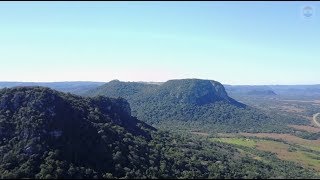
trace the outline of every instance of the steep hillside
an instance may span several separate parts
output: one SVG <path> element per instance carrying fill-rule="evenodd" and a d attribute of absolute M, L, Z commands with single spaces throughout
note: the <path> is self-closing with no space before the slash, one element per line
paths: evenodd
<path fill-rule="evenodd" d="M 133 170 L 142 163 L 148 164 L 147 160 L 137 160 L 136 163 L 131 163 L 130 156 L 121 156 L 121 154 L 127 154 L 131 152 L 136 155 L 142 156 L 148 151 L 148 147 L 137 142 L 150 140 L 151 136 L 149 131 L 156 130 L 140 121 L 130 115 L 130 105 L 124 99 L 113 99 L 102 97 L 90 98 L 84 98 L 68 94 L 61 93 L 47 88 L 37 87 L 20 87 L 22 88 L 4 89 L 0 90 L 0 148 L 1 152 L 0 157 L 0 174 L 4 177 L 32 177 L 43 178 L 47 175 L 54 174 L 53 171 L 59 171 L 60 176 L 69 177 L 101 177 L 102 174 L 110 172 L 115 176 L 121 176 L 122 173 L 117 166 L 121 167 L 125 166 Z M 120 157 L 121 161 L 116 159 Z"/>

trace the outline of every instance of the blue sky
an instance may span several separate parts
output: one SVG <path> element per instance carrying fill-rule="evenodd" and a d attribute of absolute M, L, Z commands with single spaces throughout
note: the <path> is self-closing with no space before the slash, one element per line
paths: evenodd
<path fill-rule="evenodd" d="M 320 2 L 160 2 L 0 2 L 0 81 L 109 81 L 113 79 L 118 79 L 124 81 L 165 81 L 169 79 L 192 78 L 213 79 L 225 84 L 320 84 Z M 303 15 L 303 8 L 307 6 L 313 7 L 312 16 L 308 18 Z"/>

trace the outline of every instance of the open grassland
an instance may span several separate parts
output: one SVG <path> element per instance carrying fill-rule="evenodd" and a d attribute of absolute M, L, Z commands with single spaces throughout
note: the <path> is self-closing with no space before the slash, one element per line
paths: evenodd
<path fill-rule="evenodd" d="M 256 143 L 256 141 L 254 140 L 243 138 L 212 138 L 213 141 L 217 141 L 226 143 L 231 144 L 243 146 L 250 147 L 255 147 Z"/>
<path fill-rule="evenodd" d="M 295 100 L 291 99 L 293 100 L 279 100 L 285 102 L 289 102 L 304 103 L 308 103 L 319 104 L 320 106 L 320 100 L 309 100 L 311 101 L 303 100 Z"/>
<path fill-rule="evenodd" d="M 320 132 L 320 128 L 318 127 L 307 126 L 301 125 L 288 125 L 288 126 L 298 130 L 306 131 L 314 133 Z"/>
<path fill-rule="evenodd" d="M 260 150 L 272 152 L 278 155 L 277 156 L 277 157 L 284 160 L 293 161 L 301 164 L 301 165 L 316 169 L 318 171 L 320 171 L 320 163 L 319 156 L 316 154 L 300 150 L 301 149 L 292 150 L 294 151 L 290 150 L 289 151 L 290 145 L 279 142 L 265 141 L 262 141 L 258 142 L 256 147 Z"/>
<path fill-rule="evenodd" d="M 251 137 L 266 138 L 270 138 L 275 139 L 282 140 L 289 143 L 294 144 L 300 145 L 306 148 L 320 152 L 320 140 L 310 140 L 304 139 L 290 134 L 286 134 L 268 133 L 238 133 L 241 135 L 247 137 Z"/>
<path fill-rule="evenodd" d="M 288 112 L 290 112 L 288 113 L 293 112 L 300 113 L 306 111 L 304 109 L 295 107 L 296 106 L 290 105 L 283 105 L 279 107 L 278 108 L 277 106 L 278 110 Z"/>
<path fill-rule="evenodd" d="M 263 157 L 261 157 L 251 152 L 246 151 L 245 148 L 250 148 L 262 151 L 270 152 L 275 154 L 279 159 L 291 161 L 298 163 L 305 167 L 312 168 L 320 172 L 320 156 L 319 156 L 320 150 L 320 143 L 316 148 L 319 152 L 315 152 L 311 151 L 313 149 L 306 146 L 301 146 L 284 142 L 279 142 L 279 141 L 248 137 L 249 138 L 237 136 L 236 138 L 233 133 L 232 137 L 225 137 L 228 135 L 224 133 L 224 137 L 218 138 L 211 138 L 212 141 L 220 142 L 235 145 L 239 150 L 242 154 L 246 154 L 250 156 L 255 158 L 255 159 L 264 161 Z M 291 137 L 296 142 L 300 142 L 302 140 Z M 261 137 L 268 137 L 266 136 L 260 136 Z"/>

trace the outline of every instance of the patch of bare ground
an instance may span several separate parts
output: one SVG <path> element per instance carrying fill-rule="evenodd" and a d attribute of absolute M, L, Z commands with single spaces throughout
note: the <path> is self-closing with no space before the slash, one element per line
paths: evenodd
<path fill-rule="evenodd" d="M 292 106 L 287 105 L 285 106 L 280 106 L 279 109 L 280 110 L 288 112 L 295 112 L 299 113 L 304 112 L 304 109 L 299 108 Z"/>
<path fill-rule="evenodd" d="M 204 136 L 209 136 L 209 134 L 204 132 L 197 132 L 191 131 L 192 135 L 193 134 Z"/>
<path fill-rule="evenodd" d="M 310 101 L 304 100 L 281 100 L 279 101 L 287 102 L 291 102 L 306 103 L 311 103 L 320 104 L 320 100 L 314 100 Z"/>
<path fill-rule="evenodd" d="M 313 159 L 307 156 L 307 154 L 301 151 L 297 151 L 291 152 L 293 151 L 288 151 L 289 145 L 278 142 L 266 142 L 260 141 L 262 142 L 257 142 L 257 144 L 256 148 L 260 150 L 265 151 L 272 152 L 276 154 L 278 158 L 283 160 L 294 161 L 304 166 L 312 168 L 318 171 L 320 170 L 320 167 L 319 160 Z"/>
<path fill-rule="evenodd" d="M 310 132 L 315 133 L 320 132 L 320 128 L 318 127 L 307 126 L 299 125 L 288 125 L 288 126 L 298 130 L 301 130 Z"/>

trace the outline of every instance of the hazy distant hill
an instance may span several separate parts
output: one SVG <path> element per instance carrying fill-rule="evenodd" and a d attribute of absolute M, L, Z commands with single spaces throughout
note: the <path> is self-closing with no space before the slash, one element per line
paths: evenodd
<path fill-rule="evenodd" d="M 226 91 L 231 95 L 240 95 L 257 96 L 272 96 L 277 95 L 273 90 L 271 87 L 267 86 L 256 86 L 240 85 L 236 86 L 230 85 L 225 85 Z"/>
<path fill-rule="evenodd" d="M 75 94 L 82 94 L 82 93 L 94 88 L 95 88 L 105 83 L 103 82 L 94 82 L 78 81 L 74 81 L 72 82 L 0 82 L 0 88 L 5 88 L 3 87 L 11 88 L 9 87 L 28 86 L 42 86 L 47 87 L 60 91 L 65 92 L 69 92 Z"/>
<path fill-rule="evenodd" d="M 248 92 L 248 95 L 257 95 L 268 96 L 272 96 L 277 94 L 273 91 L 271 90 L 252 90 Z"/>
<path fill-rule="evenodd" d="M 279 95 L 284 96 L 320 96 L 320 85 L 249 85 L 224 85 L 228 93 L 233 96 L 234 95 L 244 95 L 269 96 Z"/>
<path fill-rule="evenodd" d="M 310 96 L 320 96 L 320 85 L 270 85 L 269 87 L 273 89 L 277 94 L 282 95 L 287 95 Z"/>

